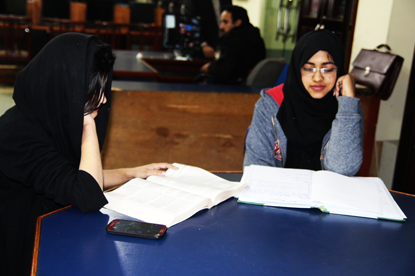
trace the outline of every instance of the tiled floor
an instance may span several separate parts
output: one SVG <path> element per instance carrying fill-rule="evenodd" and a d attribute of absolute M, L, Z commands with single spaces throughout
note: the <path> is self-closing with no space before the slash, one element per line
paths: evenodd
<path fill-rule="evenodd" d="M 13 106 L 14 106 L 14 102 L 12 98 L 13 88 L 12 86 L 5 86 L 0 84 L 0 116 L 8 109 Z"/>

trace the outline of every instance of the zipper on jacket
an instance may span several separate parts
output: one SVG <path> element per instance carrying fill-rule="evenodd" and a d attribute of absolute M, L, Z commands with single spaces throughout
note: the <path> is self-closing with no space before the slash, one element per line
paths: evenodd
<path fill-rule="evenodd" d="M 272 115 L 271 120 L 272 118 L 272 123 L 277 139 L 278 146 L 280 147 L 281 157 L 282 167 L 284 167 L 283 156 L 282 150 L 280 144 L 279 140 L 278 136 L 279 137 L 277 132 L 274 120 L 274 118 Z"/>
<path fill-rule="evenodd" d="M 324 159 L 323 154 L 321 154 L 320 159 L 321 168 L 322 170 L 324 169 L 323 164 L 324 163 L 323 160 Z M 324 152 L 327 145 L 330 140 L 330 137 L 327 142 L 325 144 L 323 148 L 322 153 Z"/>

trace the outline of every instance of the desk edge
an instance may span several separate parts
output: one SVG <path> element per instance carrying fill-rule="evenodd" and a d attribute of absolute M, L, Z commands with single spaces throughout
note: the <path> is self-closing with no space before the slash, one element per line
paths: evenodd
<path fill-rule="evenodd" d="M 33 276 L 37 275 L 37 269 L 38 257 L 40 240 L 41 226 L 41 221 L 43 218 L 53 214 L 69 208 L 73 206 L 69 205 L 68 206 L 61 208 L 46 214 L 38 217 L 36 224 L 35 238 L 34 243 L 33 254 L 32 259 L 31 276 Z"/>

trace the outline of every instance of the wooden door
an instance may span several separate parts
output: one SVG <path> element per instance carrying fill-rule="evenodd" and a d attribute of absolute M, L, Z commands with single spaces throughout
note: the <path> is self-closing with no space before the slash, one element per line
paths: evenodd
<path fill-rule="evenodd" d="M 350 62 L 350 56 L 352 44 L 357 6 L 358 0 L 302 0 L 301 5 L 298 25 L 297 34 L 297 40 L 303 35 L 308 32 L 321 28 L 329 29 L 338 35 L 341 39 L 346 50 L 345 63 L 347 67 Z"/>
<path fill-rule="evenodd" d="M 415 194 L 415 117 L 415 108 L 414 110 L 415 102 L 415 53 L 414 55 L 411 70 L 403 118 L 401 131 L 397 154 L 396 160 L 396 164 L 390 164 L 391 166 L 395 166 L 392 188 L 394 190 L 408 193 Z"/>

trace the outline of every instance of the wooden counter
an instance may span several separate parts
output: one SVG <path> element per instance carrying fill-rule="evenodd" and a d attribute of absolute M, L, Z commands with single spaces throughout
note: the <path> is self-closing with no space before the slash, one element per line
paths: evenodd
<path fill-rule="evenodd" d="M 176 162 L 200 167 L 207 170 L 238 171 L 242 170 L 244 141 L 247 128 L 250 125 L 255 104 L 259 97 L 259 89 L 250 89 L 246 87 L 220 87 L 212 86 L 212 92 L 206 91 L 208 87 L 200 86 L 200 91 L 187 91 L 199 86 L 193 85 L 177 87 L 167 85 L 160 89 L 160 84 L 149 84 L 148 89 L 140 83 L 136 83 L 135 91 L 129 90 L 113 91 L 110 121 L 103 153 L 103 169 L 142 165 L 155 162 Z M 114 82 L 113 87 L 119 86 L 120 82 Z M 170 92 L 177 88 L 183 91 Z M 230 92 L 214 92 L 227 90 Z M 153 88 L 158 87 L 158 91 Z"/>

